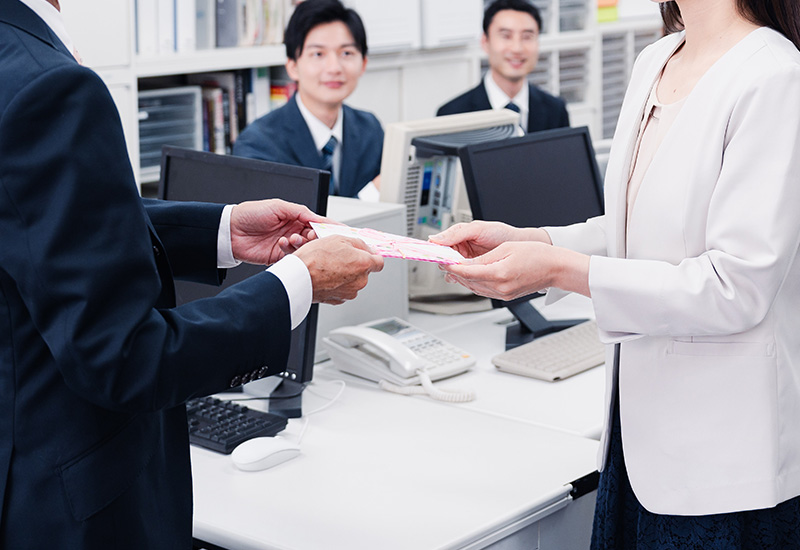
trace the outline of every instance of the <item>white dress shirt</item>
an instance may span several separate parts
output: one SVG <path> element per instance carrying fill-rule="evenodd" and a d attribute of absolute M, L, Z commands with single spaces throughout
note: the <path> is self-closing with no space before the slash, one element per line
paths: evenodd
<path fill-rule="evenodd" d="M 302 260 L 292 255 L 288 255 L 267 269 L 282 282 L 287 294 L 290 305 L 292 330 L 298 326 L 303 320 L 310 309 L 313 293 L 311 278 L 307 268 Z M 43 20 L 62 42 L 68 50 L 75 55 L 75 49 L 72 41 L 66 29 L 61 13 L 51 4 L 45 0 L 20 0 Z M 228 268 L 237 266 L 240 262 L 234 259 L 232 250 L 230 224 L 232 205 L 227 205 L 223 210 L 218 235 L 218 251 L 217 255 L 219 268 Z M 338 129 L 341 135 L 341 123 Z"/>
<path fill-rule="evenodd" d="M 341 150 L 343 142 L 343 108 L 340 106 L 333 128 L 330 128 L 310 111 L 303 103 L 298 92 L 296 96 L 296 101 L 299 109 L 309 129 L 317 151 L 321 151 L 328 142 L 331 137 L 336 137 L 337 144 L 332 157 L 332 174 L 335 181 L 339 181 L 341 161 Z"/>
<path fill-rule="evenodd" d="M 507 95 L 493 79 L 491 71 L 487 71 L 484 80 L 484 84 L 492 110 L 505 109 L 509 102 L 513 102 L 520 110 L 520 125 L 526 133 L 527 129 L 529 114 L 529 87 L 526 82 L 522 87 L 520 91 L 512 98 Z"/>

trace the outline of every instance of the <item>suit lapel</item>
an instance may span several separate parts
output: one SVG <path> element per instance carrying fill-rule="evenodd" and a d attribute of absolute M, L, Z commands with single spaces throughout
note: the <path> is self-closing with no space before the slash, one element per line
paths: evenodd
<path fill-rule="evenodd" d="M 362 154 L 363 146 L 362 137 L 354 126 L 355 124 L 354 117 L 347 106 L 343 106 L 343 139 L 340 162 L 339 194 L 343 196 L 350 196 L 352 190 L 352 186 L 358 184 L 355 172 L 359 164 L 358 160 Z"/>
<path fill-rule="evenodd" d="M 539 90 L 533 85 L 529 83 L 529 94 L 528 117 L 527 132 L 538 131 L 544 129 L 545 122 L 547 119 L 541 99 Z"/>
<path fill-rule="evenodd" d="M 287 146 L 298 160 L 299 165 L 318 169 L 322 168 L 322 158 L 319 151 L 317 151 L 312 135 L 297 105 L 296 96 L 293 96 L 286 105 L 286 116 L 283 122 Z M 287 138 L 291 135 L 291 139 Z"/>
<path fill-rule="evenodd" d="M 473 91 L 471 98 L 475 110 L 488 110 L 492 109 L 485 86 L 483 79 L 480 84 Z"/>

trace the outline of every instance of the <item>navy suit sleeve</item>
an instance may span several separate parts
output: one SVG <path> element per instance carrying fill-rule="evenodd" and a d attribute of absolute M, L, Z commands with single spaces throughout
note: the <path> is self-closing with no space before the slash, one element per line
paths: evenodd
<path fill-rule="evenodd" d="M 107 409 L 132 411 L 165 409 L 196 395 L 212 393 L 228 386 L 232 377 L 268 365 L 273 373 L 282 370 L 288 355 L 290 322 L 288 299 L 280 281 L 270 273 L 259 274 L 222 292 L 218 297 L 165 310 L 155 307 L 165 289 L 155 259 L 144 207 L 136 189 L 116 108 L 104 84 L 93 71 L 71 64 L 43 72 L 17 92 L 0 117 L 0 235 L 4 235 L 0 264 L 7 274 L 66 383 L 76 394 Z M 168 237 L 170 250 L 186 239 Z"/>
<path fill-rule="evenodd" d="M 194 202 L 183 202 L 143 199 L 146 211 L 167 253 L 173 276 L 178 279 L 215 285 L 219 285 L 224 278 L 225 270 L 217 269 L 217 244 L 221 215 L 224 205 Z"/>

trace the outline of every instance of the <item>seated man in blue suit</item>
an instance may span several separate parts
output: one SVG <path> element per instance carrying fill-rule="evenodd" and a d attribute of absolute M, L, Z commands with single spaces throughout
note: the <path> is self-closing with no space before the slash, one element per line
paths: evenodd
<path fill-rule="evenodd" d="M 521 125 L 523 130 L 530 132 L 569 126 L 569 118 L 564 101 L 545 92 L 534 85 L 528 83 L 527 77 L 534 69 L 538 60 L 539 46 L 538 38 L 541 27 L 541 17 L 537 8 L 528 0 L 496 0 L 484 11 L 483 28 L 481 44 L 488 57 L 489 69 L 481 83 L 475 88 L 448 102 L 437 111 L 437 116 L 493 109 L 509 108 L 521 113 Z"/>
<path fill-rule="evenodd" d="M 241 382 L 282 372 L 289 353 L 291 328 L 304 320 L 312 301 L 335 303 L 351 298 L 383 264 L 358 239 L 312 239 L 309 222 L 322 219 L 304 207 L 274 200 L 228 205 L 142 201 L 136 187 L 116 106 L 98 75 L 77 63 L 56 0 L 0 0 L 0 209 L 0 548 L 11 550 L 190 550 L 192 546 L 192 487 L 185 402 L 192 397 L 214 393 Z M 175 307 L 175 278 L 217 284 L 237 260 L 272 266 L 211 298 Z"/>
<path fill-rule="evenodd" d="M 383 141 L 383 131 L 377 118 L 370 113 L 347 107 L 343 102 L 354 90 L 367 65 L 366 33 L 361 19 L 354 10 L 345 8 L 338 0 L 306 0 L 297 6 L 285 30 L 286 68 L 289 76 L 298 83 L 298 91 L 287 104 L 255 121 L 238 136 L 233 151 L 235 155 L 322 169 L 331 170 L 331 194 L 349 197 L 354 197 L 379 175 Z"/>

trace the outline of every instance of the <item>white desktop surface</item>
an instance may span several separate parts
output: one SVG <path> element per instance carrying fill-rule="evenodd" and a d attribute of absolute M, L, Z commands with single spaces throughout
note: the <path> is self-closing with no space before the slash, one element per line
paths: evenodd
<path fill-rule="evenodd" d="M 570 503 L 568 483 L 594 471 L 598 442 L 588 439 L 439 402 L 391 394 L 355 384 L 347 386 L 338 401 L 321 412 L 308 416 L 309 424 L 301 444 L 301 456 L 262 472 L 239 472 L 229 457 L 192 446 L 191 452 L 194 481 L 194 536 L 204 541 L 239 550 L 271 549 L 414 550 L 483 547 Z M 321 370 L 310 390 L 330 396 L 337 392 L 326 369 Z M 304 411 L 312 411 L 327 401 L 307 390 L 304 396 Z M 302 429 L 304 419 L 294 419 L 282 435 L 294 440 Z"/>
<path fill-rule="evenodd" d="M 506 309 L 451 316 L 412 312 L 408 318 L 411 324 L 428 331 L 465 350 L 476 358 L 476 364 L 471 371 L 436 385 L 473 389 L 477 399 L 463 406 L 503 417 L 522 420 L 530 423 L 596 439 L 600 438 L 603 420 L 605 377 L 604 366 L 599 366 L 564 380 L 549 382 L 498 371 L 491 362 L 491 358 L 504 350 L 506 328 L 503 322 L 514 318 Z M 578 295 L 570 295 L 556 303 L 542 308 L 543 297 L 532 301 L 548 319 L 584 318 L 594 317 L 590 299 Z"/>

